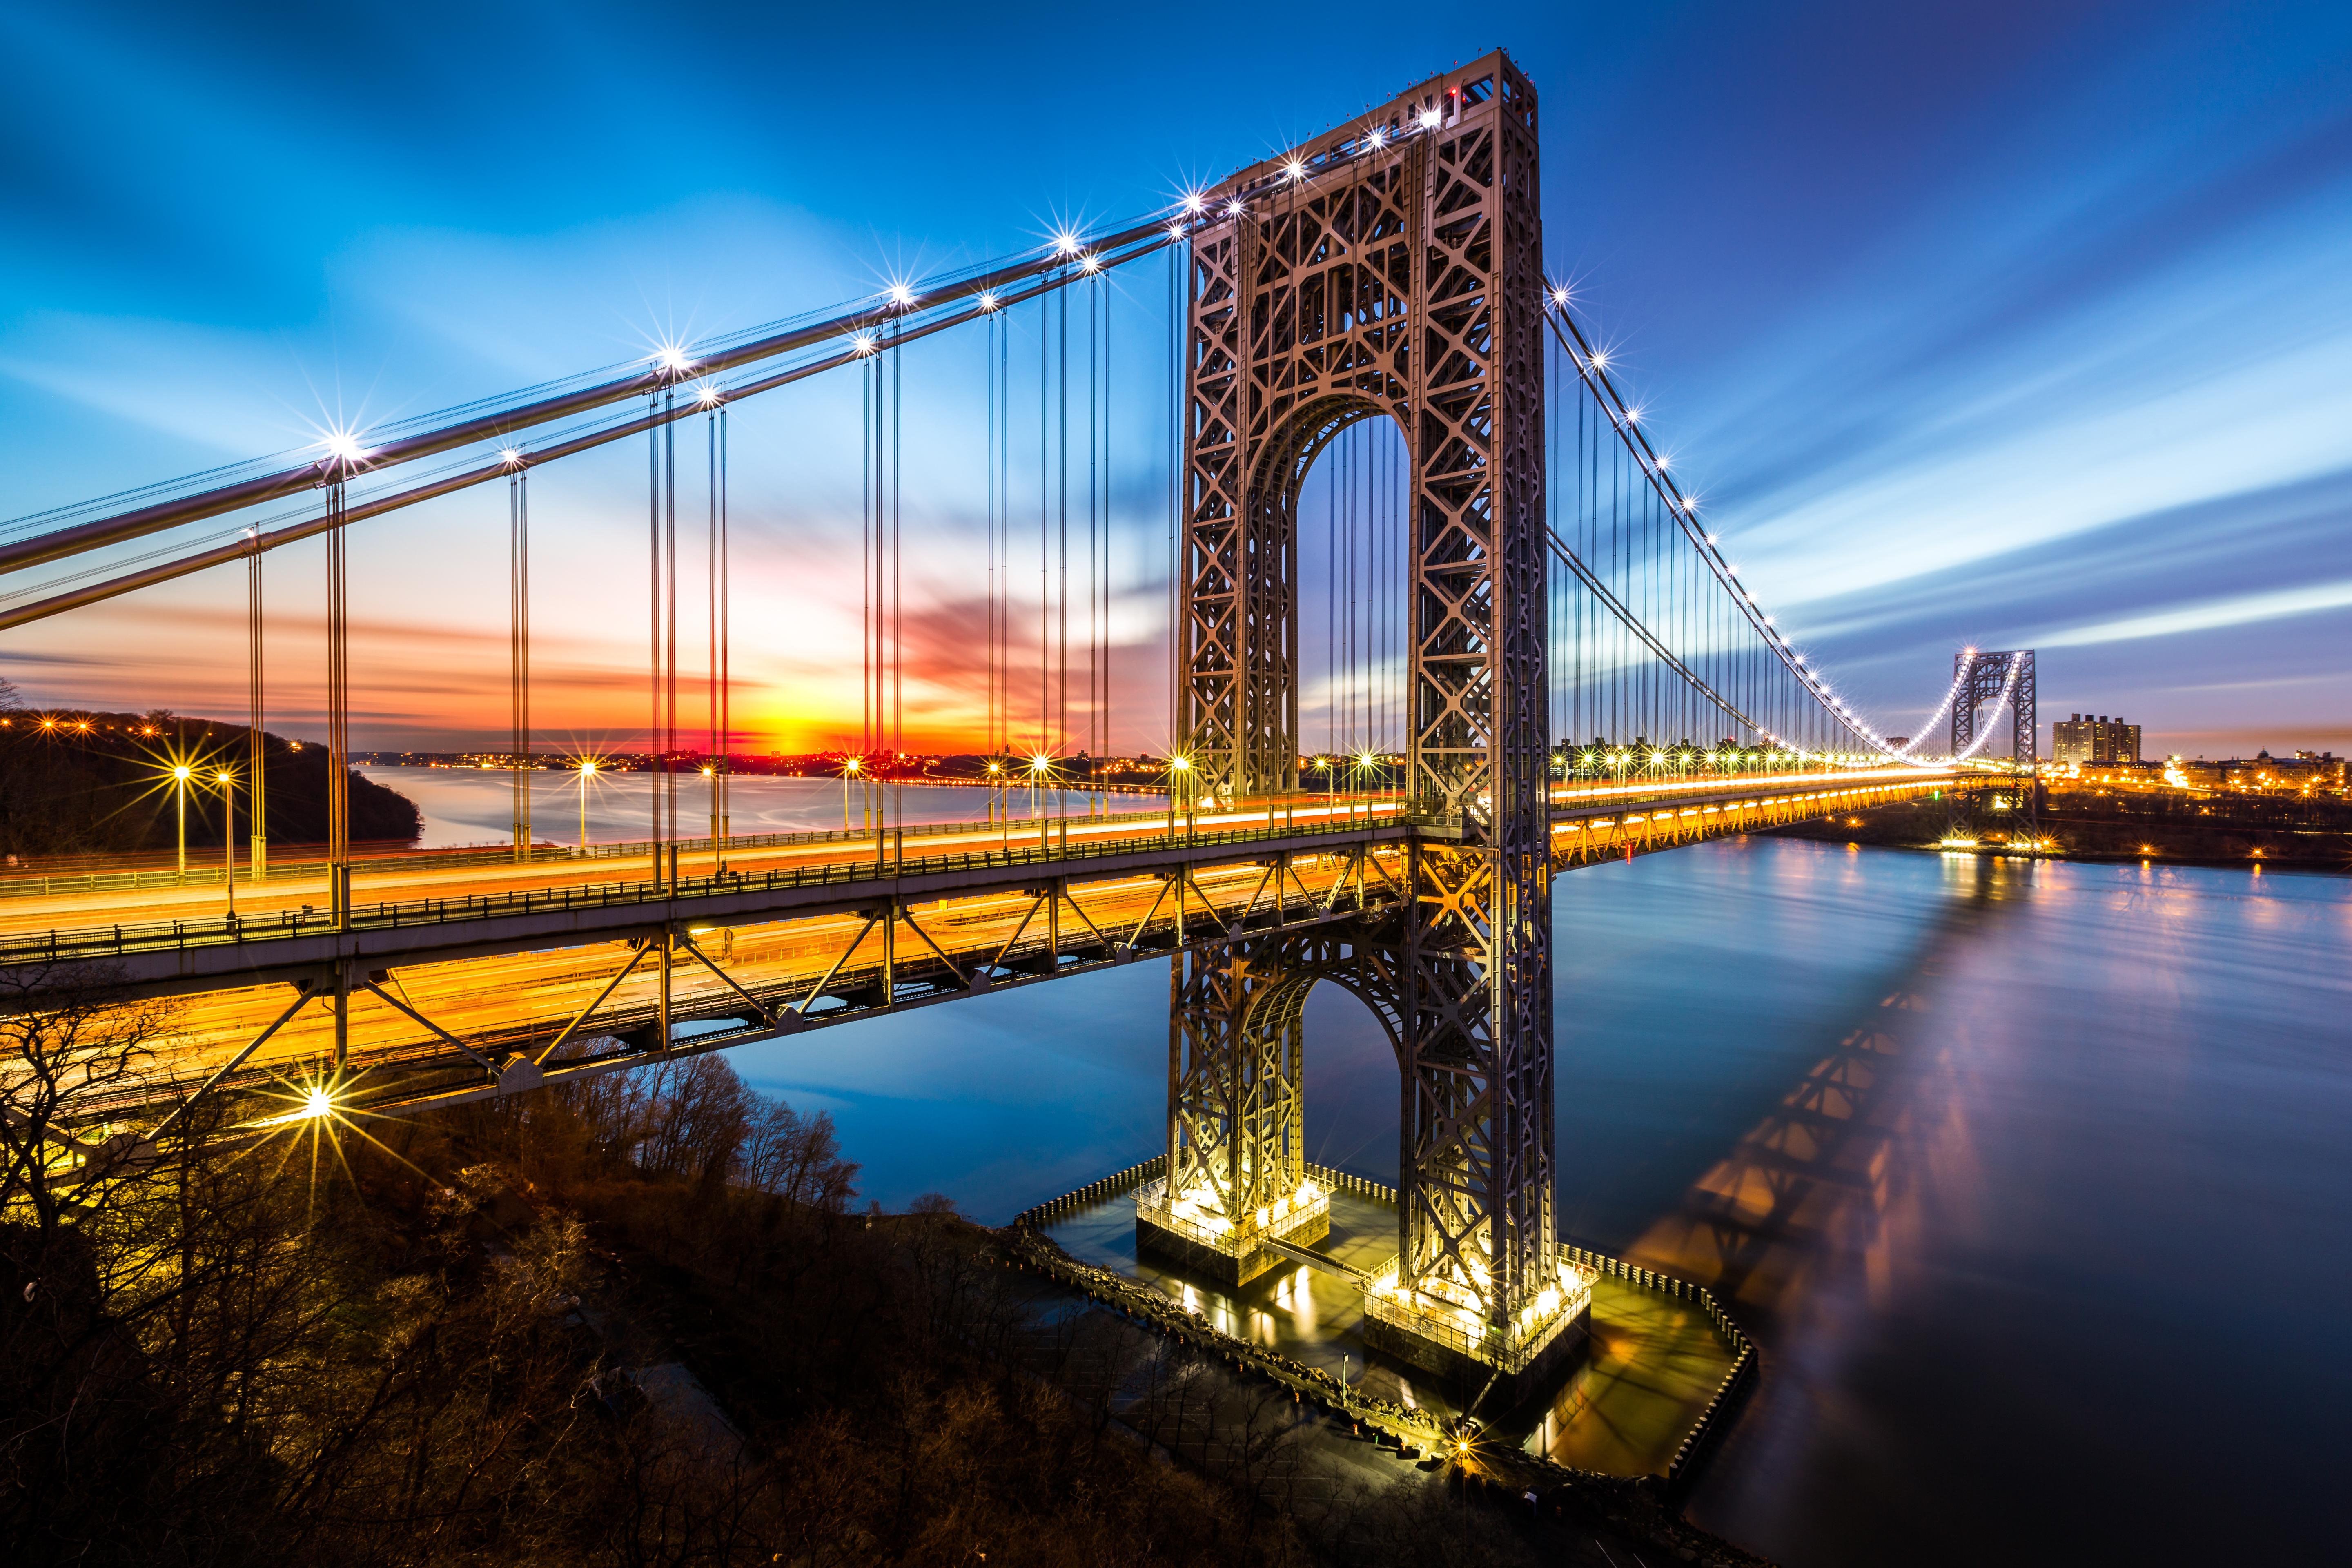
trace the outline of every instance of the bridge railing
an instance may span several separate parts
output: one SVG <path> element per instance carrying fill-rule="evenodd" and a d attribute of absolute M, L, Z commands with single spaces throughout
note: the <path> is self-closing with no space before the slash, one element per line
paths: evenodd
<path fill-rule="evenodd" d="M 1071 829 L 1095 835 L 1107 828 L 1163 826 L 1171 815 L 1165 805 L 1153 809 L 949 821 L 880 827 L 831 828 L 667 840 L 619 840 L 579 846 L 534 844 L 520 858 L 509 844 L 357 854 L 347 863 L 355 875 L 373 877 L 404 872 L 496 868 L 518 863 L 551 868 L 586 862 L 647 858 L 657 845 L 684 858 L 799 848 L 852 846 L 986 833 L 1034 837 Z M 94 856 L 87 863 L 0 874 L 0 900 L 81 895 L 221 885 L 223 867 L 216 862 L 179 872 L 175 867 L 147 864 L 110 865 Z M 1359 816 L 1393 813 L 1395 803 L 1358 795 L 1312 794 L 1247 800 L 1234 805 L 1181 810 L 1178 816 L 1223 819 L 1263 812 L 1280 816 L 1305 808 L 1354 807 Z M 330 866 L 320 846 L 303 845 L 278 851 L 266 868 L 263 884 L 323 879 Z M 231 868 L 239 885 L 253 885 L 250 865 Z M 144 853 L 122 859 L 148 860 Z"/>
<path fill-rule="evenodd" d="M 666 904 L 760 891 L 892 881 L 913 876 L 1076 863 L 1165 843 L 1211 849 L 1298 837 L 1337 837 L 1362 831 L 1366 822 L 1345 820 L 1169 834 L 1160 840 L 1138 836 L 1105 843 L 1046 844 L 885 860 L 857 860 L 682 879 L 668 888 L 649 879 L 385 902 L 353 909 L 348 930 L 387 931 L 536 914 Z M 257 943 L 331 933 L 338 929 L 331 913 L 309 906 L 262 915 L 121 924 L 0 938 L 0 967 L 92 961 L 147 952 Z"/>

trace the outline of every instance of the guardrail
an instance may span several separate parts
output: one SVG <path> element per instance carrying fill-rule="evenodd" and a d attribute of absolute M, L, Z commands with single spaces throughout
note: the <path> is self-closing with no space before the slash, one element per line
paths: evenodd
<path fill-rule="evenodd" d="M 1054 834 L 1077 825 L 1083 829 L 1165 822 L 1170 813 L 1165 805 L 1150 809 L 918 824 L 900 826 L 806 830 L 658 841 L 681 857 L 824 846 L 868 845 L 905 838 L 993 832 L 1013 837 Z M 481 846 L 356 855 L 347 863 L 355 875 L 478 868 L 516 863 L 543 864 L 647 858 L 656 845 L 655 840 L 617 840 L 583 846 L 532 845 L 527 857 L 516 857 L 511 846 Z M 205 864 L 182 876 L 174 868 L 152 867 L 110 869 L 96 866 L 0 875 L 0 900 L 221 885 L 221 866 Z M 317 845 L 293 847 L 307 858 L 274 859 L 267 868 L 262 883 L 323 879 L 330 866 Z M 1276 812 L 1305 806 L 1363 807 L 1366 797 L 1303 795 L 1281 797 L 1272 805 Z M 250 865 L 234 868 L 240 885 L 252 885 Z M 1209 814 L 1226 816 L 1238 808 L 1214 807 Z M 1351 819 L 1371 815 L 1368 809 L 1351 811 Z M 1202 815 L 1195 806 L 1179 816 Z"/>
<path fill-rule="evenodd" d="M 909 858 L 850 861 L 686 879 L 669 886 L 644 880 L 390 902 L 353 910 L 350 931 L 384 931 L 530 914 L 665 903 L 756 891 L 895 880 L 909 876 L 1083 862 L 1118 853 L 1146 851 L 1168 846 L 1213 848 L 1289 837 L 1345 835 L 1363 829 L 1363 822 L 1341 821 L 1208 831 L 1084 844 L 1003 848 Z M 226 914 L 218 921 L 177 920 L 0 938 L 0 967 L 37 963 L 84 962 L 148 952 L 256 943 L 337 931 L 331 914 L 305 907 L 258 918 Z"/>

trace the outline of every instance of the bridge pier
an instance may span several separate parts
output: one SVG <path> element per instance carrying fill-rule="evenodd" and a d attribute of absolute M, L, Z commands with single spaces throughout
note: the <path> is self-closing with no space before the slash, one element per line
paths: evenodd
<path fill-rule="evenodd" d="M 1243 1284 L 1288 1261 L 1272 1244 L 1311 1245 L 1329 1234 L 1329 1194 L 1305 1175 L 1303 1107 L 1303 1022 L 1296 1006 L 1270 1017 L 1260 1005 L 1287 980 L 1278 936 L 1213 943 L 1175 955 L 1171 965 L 1170 1114 L 1166 1173 L 1138 1192 L 1138 1246 L 1170 1256 L 1229 1284 Z"/>

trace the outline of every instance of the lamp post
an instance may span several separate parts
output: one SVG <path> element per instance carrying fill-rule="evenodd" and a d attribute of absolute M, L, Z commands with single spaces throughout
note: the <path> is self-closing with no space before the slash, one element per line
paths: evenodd
<path fill-rule="evenodd" d="M 215 780 L 224 802 L 224 859 L 223 880 L 226 902 L 226 914 L 234 919 L 234 852 L 233 847 L 234 791 L 235 776 L 231 771 L 224 768 L 216 771 Z"/>
<path fill-rule="evenodd" d="M 184 886 L 185 882 L 186 862 L 186 789 L 194 770 L 189 765 L 182 764 L 173 768 L 177 812 L 177 882 Z"/>
<path fill-rule="evenodd" d="M 700 771 L 710 783 L 710 843 L 714 858 L 714 875 L 724 871 L 724 856 L 720 847 L 719 787 L 715 765 L 704 765 Z"/>
<path fill-rule="evenodd" d="M 597 763 L 592 760 L 583 760 L 578 768 L 578 789 L 579 827 L 576 852 L 584 856 L 587 846 L 587 818 L 585 791 L 590 779 L 597 771 Z"/>

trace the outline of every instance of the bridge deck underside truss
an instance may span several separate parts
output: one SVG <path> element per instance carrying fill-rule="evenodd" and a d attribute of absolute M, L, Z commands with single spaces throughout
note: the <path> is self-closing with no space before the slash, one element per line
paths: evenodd
<path fill-rule="evenodd" d="M 1406 1038 L 1403 915 L 1412 876 L 1410 828 L 1390 818 L 1313 836 L 1276 815 L 1243 841 L 1177 846 L 1154 833 L 1142 867 L 1132 841 L 974 869 L 971 855 L 912 856 L 863 879 L 761 888 L 755 876 L 685 879 L 676 897 L 646 898 L 642 882 L 597 882 L 536 892 L 570 926 L 542 928 L 518 896 L 468 893 L 407 907 L 406 922 L 321 936 L 271 924 L 267 910 L 250 927 L 167 921 L 143 946 L 104 929 L 24 933 L 86 904 L 142 909 L 163 895 L 146 888 L 0 899 L 0 939 L 19 978 L 47 973 L 61 989 L 92 969 L 139 994 L 181 1000 L 140 1081 L 83 1110 L 97 1120 L 152 1117 L 252 1047 L 220 1089 L 269 1097 L 332 1074 L 337 1047 L 335 979 L 346 978 L 342 1042 L 352 1104 L 381 1108 L 472 1099 L 1080 973 L 1183 951 L 1196 972 L 1239 938 L 1273 982 L 1255 988 L 1250 1026 L 1295 1016 L 1314 978 L 1334 979 L 1367 1000 L 1399 1043 Z M 1928 779 L 1790 791 L 1689 781 L 1616 805 L 1562 797 L 1553 832 L 1559 867 L 1920 795 L 1949 781 Z M 442 874 L 460 888 L 512 874 L 488 865 Z M 1294 1128 L 1298 1086 L 1286 1066 L 1287 1107 L 1259 1128 Z M 318 894 L 299 877 L 272 890 L 298 905 Z M 658 1048 L 665 1011 L 673 1024 L 703 1027 Z M 1192 1071 L 1213 1074 L 1215 1053 L 1195 1050 Z"/>

